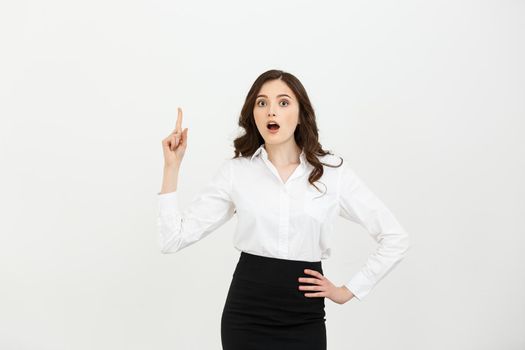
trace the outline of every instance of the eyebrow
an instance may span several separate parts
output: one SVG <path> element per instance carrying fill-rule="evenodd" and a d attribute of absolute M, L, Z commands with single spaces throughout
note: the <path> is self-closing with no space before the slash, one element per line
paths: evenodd
<path fill-rule="evenodd" d="M 291 97 L 286 94 L 279 94 L 281 95 L 277 95 L 277 97 L 285 96 L 291 99 Z M 261 94 L 257 96 L 257 98 L 260 97 L 268 97 L 268 96 Z"/>

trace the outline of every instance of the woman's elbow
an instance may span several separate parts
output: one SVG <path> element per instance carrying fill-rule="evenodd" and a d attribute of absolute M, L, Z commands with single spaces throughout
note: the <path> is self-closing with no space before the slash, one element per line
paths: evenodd
<path fill-rule="evenodd" d="M 411 241 L 410 237 L 406 231 L 404 231 L 400 246 L 400 253 L 403 259 L 406 256 L 408 252 L 411 248 Z"/>

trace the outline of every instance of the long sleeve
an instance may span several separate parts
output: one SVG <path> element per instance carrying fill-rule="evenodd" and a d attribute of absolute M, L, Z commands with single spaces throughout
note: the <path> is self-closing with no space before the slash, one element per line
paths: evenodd
<path fill-rule="evenodd" d="M 161 253 L 174 253 L 204 238 L 229 220 L 235 214 L 235 206 L 231 199 L 232 177 L 231 160 L 226 160 L 220 166 L 211 179 L 192 201 L 185 210 L 181 209 L 178 202 L 178 191 L 166 193 L 157 193 L 158 199 L 158 214 L 157 218 L 158 242 Z"/>
<path fill-rule="evenodd" d="M 354 172 L 351 168 L 343 164 L 339 182 L 339 216 L 362 225 L 379 245 L 375 251 L 369 255 L 368 259 L 362 268 L 356 273 L 351 278 L 345 285 L 359 300 L 363 300 L 379 281 L 385 277 L 405 256 L 410 246 L 409 236 L 391 212 L 385 205 L 363 182 Z"/>

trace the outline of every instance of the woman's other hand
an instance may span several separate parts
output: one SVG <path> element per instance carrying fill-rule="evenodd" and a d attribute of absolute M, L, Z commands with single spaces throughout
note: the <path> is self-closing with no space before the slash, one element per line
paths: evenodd
<path fill-rule="evenodd" d="M 312 278 L 306 277 L 298 277 L 299 282 L 308 283 L 311 285 L 300 285 L 299 290 L 304 291 L 308 291 L 311 293 L 305 293 L 305 297 L 326 297 L 338 304 L 343 304 L 353 298 L 354 294 L 344 286 L 338 287 L 333 284 L 330 280 L 317 271 L 313 270 L 305 269 L 305 273 L 313 276 Z"/>

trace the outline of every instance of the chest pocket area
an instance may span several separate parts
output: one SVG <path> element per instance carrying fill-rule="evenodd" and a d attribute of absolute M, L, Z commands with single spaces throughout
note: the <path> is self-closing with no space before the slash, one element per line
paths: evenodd
<path fill-rule="evenodd" d="M 330 192 L 326 193 L 321 192 L 316 189 L 312 187 L 311 189 L 307 190 L 304 196 L 303 201 L 303 206 L 305 214 L 321 224 L 326 220 L 330 210 L 335 204 L 335 194 Z M 320 190 L 323 190 L 322 185 Z"/>

